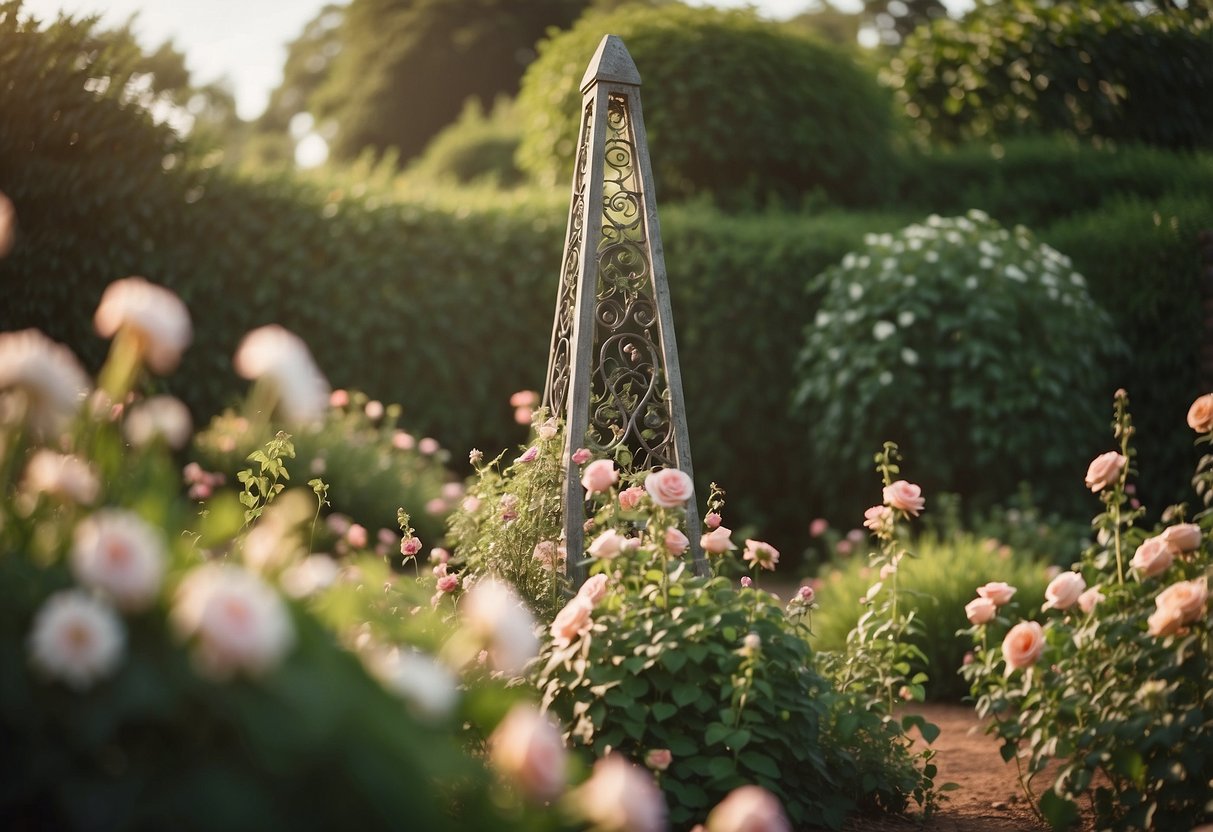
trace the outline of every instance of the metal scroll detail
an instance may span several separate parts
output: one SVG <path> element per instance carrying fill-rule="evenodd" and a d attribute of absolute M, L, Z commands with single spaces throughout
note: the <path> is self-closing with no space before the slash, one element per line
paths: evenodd
<path fill-rule="evenodd" d="M 646 235 L 644 191 L 636 156 L 635 137 L 630 119 L 628 98 L 623 93 L 611 93 L 608 98 L 604 160 L 601 237 L 597 249 L 597 284 L 594 309 L 595 355 L 586 445 L 601 453 L 614 454 L 621 445 L 630 450 L 634 469 L 675 465 L 674 432 L 670 395 L 664 372 L 650 248 Z"/>
<path fill-rule="evenodd" d="M 571 373 L 573 332 L 577 300 L 577 287 L 584 236 L 586 185 L 589 147 L 593 133 L 593 102 L 587 102 L 583 116 L 581 136 L 577 153 L 573 193 L 571 201 L 568 226 L 549 359 L 549 365 L 543 400 L 552 414 L 565 415 Z"/>

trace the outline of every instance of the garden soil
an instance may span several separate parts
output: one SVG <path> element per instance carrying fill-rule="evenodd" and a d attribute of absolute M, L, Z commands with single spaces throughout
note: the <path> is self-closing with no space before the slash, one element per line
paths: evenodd
<path fill-rule="evenodd" d="M 1036 819 L 1019 789 L 1015 762 L 1004 763 L 1000 755 L 998 739 L 984 733 L 984 727 L 970 706 L 946 704 L 922 704 L 913 708 L 942 729 L 934 745 L 937 752 L 938 784 L 955 783 L 958 788 L 945 794 L 946 799 L 939 811 L 924 823 L 919 820 L 897 817 L 855 817 L 844 828 L 844 832 L 988 832 L 1049 832 L 1049 826 Z M 1080 829 L 1090 829 L 1089 819 Z M 1036 782 L 1044 781 L 1044 774 Z"/>

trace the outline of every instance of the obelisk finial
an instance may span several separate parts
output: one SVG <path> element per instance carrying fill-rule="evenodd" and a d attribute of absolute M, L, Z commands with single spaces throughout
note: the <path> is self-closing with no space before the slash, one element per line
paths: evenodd
<path fill-rule="evenodd" d="M 623 42 L 618 36 L 608 34 L 603 37 L 594 55 L 589 64 L 581 82 L 580 89 L 583 93 L 593 82 L 607 82 L 640 86 L 641 78 L 633 60 Z"/>

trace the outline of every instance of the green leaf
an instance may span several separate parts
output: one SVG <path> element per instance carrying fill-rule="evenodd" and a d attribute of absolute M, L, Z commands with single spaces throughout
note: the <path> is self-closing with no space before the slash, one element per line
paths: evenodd
<path fill-rule="evenodd" d="M 661 722 L 675 715 L 680 709 L 672 704 L 664 702 L 654 703 L 651 709 L 652 716 L 656 721 Z"/>
<path fill-rule="evenodd" d="M 680 706 L 687 706 L 699 699 L 701 691 L 699 686 L 691 683 L 681 683 L 675 685 L 671 692 L 672 697 L 675 703 Z"/>
<path fill-rule="evenodd" d="M 1072 825 L 1079 817 L 1078 807 L 1074 802 L 1059 796 L 1054 791 L 1050 790 L 1043 793 L 1039 802 L 1041 812 L 1055 830 L 1065 829 Z"/>
<path fill-rule="evenodd" d="M 739 754 L 739 760 L 754 772 L 778 781 L 781 776 L 780 768 L 771 757 L 756 751 L 747 751 Z"/>

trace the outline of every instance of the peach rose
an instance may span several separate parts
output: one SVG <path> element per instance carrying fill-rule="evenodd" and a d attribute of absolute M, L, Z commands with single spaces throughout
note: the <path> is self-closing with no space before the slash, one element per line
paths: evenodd
<path fill-rule="evenodd" d="M 608 529 L 597 536 L 591 543 L 588 550 L 589 556 L 604 560 L 609 560 L 615 558 L 625 551 L 627 538 L 612 529 Z"/>
<path fill-rule="evenodd" d="M 1060 610 L 1066 610 L 1073 606 L 1086 588 L 1085 580 L 1078 572 L 1062 572 L 1055 577 L 1046 588 L 1045 593 L 1046 602 L 1042 606 L 1042 610 L 1053 608 Z"/>
<path fill-rule="evenodd" d="M 1155 637 L 1163 637 L 1175 634 L 1181 629 L 1184 622 L 1180 610 L 1172 605 L 1155 610 L 1157 611 L 1147 618 L 1148 634 Z"/>
<path fill-rule="evenodd" d="M 588 578 L 582 585 L 578 592 L 578 596 L 584 598 L 595 608 L 607 594 L 608 577 L 604 574 L 600 573 Z"/>
<path fill-rule="evenodd" d="M 883 501 L 892 508 L 901 510 L 915 516 L 924 508 L 925 499 L 921 494 L 921 488 L 917 485 L 908 482 L 904 480 L 898 480 L 883 489 Z"/>
<path fill-rule="evenodd" d="M 726 527 L 720 526 L 701 536 L 701 546 L 706 553 L 718 555 L 737 548 L 730 538 L 731 530 Z"/>
<path fill-rule="evenodd" d="M 1127 460 L 1122 454 L 1111 450 L 1095 458 L 1090 464 L 1085 479 L 1086 486 L 1093 492 L 1098 492 L 1116 482 Z"/>
<path fill-rule="evenodd" d="M 674 527 L 669 527 L 664 534 L 664 544 L 667 550 L 674 556 L 679 556 L 685 552 L 690 546 L 690 541 L 683 532 Z"/>
<path fill-rule="evenodd" d="M 646 492 L 644 488 L 640 486 L 632 486 L 620 492 L 619 497 L 619 503 L 621 508 L 625 510 L 634 510 L 639 504 L 641 499 Z"/>
<path fill-rule="evenodd" d="M 1156 598 L 1156 605 L 1159 610 L 1172 609 L 1176 611 L 1184 623 L 1194 622 L 1202 617 L 1208 598 L 1207 580 L 1203 577 L 1196 580 L 1178 582 L 1164 589 Z"/>
<path fill-rule="evenodd" d="M 1192 552 L 1199 548 L 1202 540 L 1202 532 L 1198 525 L 1191 523 L 1182 523 L 1167 528 L 1159 535 L 1180 552 Z"/>
<path fill-rule="evenodd" d="M 590 629 L 592 625 L 592 617 L 593 605 L 589 598 L 578 595 L 569 601 L 556 616 L 551 625 L 550 632 L 555 644 L 560 647 L 566 647 Z"/>
<path fill-rule="evenodd" d="M 878 534 L 882 531 L 890 527 L 893 517 L 892 509 L 884 505 L 878 505 L 865 509 L 863 525 Z"/>
<path fill-rule="evenodd" d="M 791 832 L 791 825 L 778 799 L 768 791 L 756 785 L 746 785 L 734 789 L 709 814 L 706 825 L 707 832 Z"/>
<path fill-rule="evenodd" d="M 615 470 L 614 461 L 607 459 L 600 459 L 592 462 L 585 468 L 582 479 L 582 484 L 588 493 L 600 493 L 608 491 L 619 479 L 619 473 Z"/>
<path fill-rule="evenodd" d="M 634 765 L 618 753 L 609 753 L 594 764 L 590 778 L 573 793 L 573 803 L 590 826 L 599 832 L 663 832 L 667 827 L 667 808 L 663 794 L 649 773 Z"/>
<path fill-rule="evenodd" d="M 495 768 L 511 781 L 517 784 L 526 795 L 538 801 L 545 801 L 558 797 L 566 783 L 566 751 L 561 740 L 560 730 L 550 718 L 528 703 L 515 705 L 494 731 L 489 740 L 490 758 Z"/>
<path fill-rule="evenodd" d="M 1013 626 L 1004 639 L 1002 646 L 1002 650 L 1008 671 L 1030 667 L 1040 658 L 1045 646 L 1043 627 L 1036 621 L 1025 621 Z"/>
<path fill-rule="evenodd" d="M 1213 392 L 1199 397 L 1192 403 L 1187 414 L 1187 424 L 1197 433 L 1207 433 L 1213 430 Z"/>
<path fill-rule="evenodd" d="M 1100 591 L 1098 587 L 1091 587 L 1084 591 L 1078 598 L 1078 604 L 1081 610 L 1086 614 L 1091 614 L 1097 604 L 1105 600 L 1105 596 Z"/>
<path fill-rule="evenodd" d="M 1160 535 L 1147 539 L 1139 546 L 1130 562 L 1130 567 L 1138 571 L 1142 577 L 1151 577 L 1156 576 L 1167 570 L 1172 565 L 1176 550 L 1169 542 Z"/>
<path fill-rule="evenodd" d="M 989 598 L 978 597 L 969 602 L 965 607 L 965 612 L 968 619 L 973 625 L 984 624 L 994 619 L 998 607 Z"/>
<path fill-rule="evenodd" d="M 683 471 L 672 468 L 663 468 L 651 473 L 646 477 L 644 485 L 655 505 L 665 508 L 675 508 L 683 505 L 693 497 L 693 483 L 690 477 Z"/>
<path fill-rule="evenodd" d="M 1017 591 L 1017 588 L 1004 582 L 989 582 L 984 585 L 976 589 L 978 596 L 989 600 L 997 606 L 1002 606 L 1009 602 Z"/>

